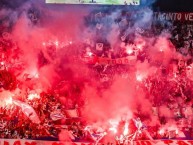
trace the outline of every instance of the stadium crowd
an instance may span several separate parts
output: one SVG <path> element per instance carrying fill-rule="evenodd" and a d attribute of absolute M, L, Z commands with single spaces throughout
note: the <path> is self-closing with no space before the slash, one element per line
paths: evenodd
<path fill-rule="evenodd" d="M 112 59 L 134 56 L 135 61 L 147 61 L 159 68 L 159 72 L 158 76 L 149 76 L 144 80 L 140 80 L 141 84 L 139 83 L 140 88 L 146 90 L 149 101 L 153 104 L 151 116 L 157 116 L 159 119 L 160 126 L 146 126 L 153 139 L 166 138 L 173 138 L 177 137 L 177 133 L 173 136 L 169 136 L 169 131 L 162 134 L 159 133 L 159 127 L 166 124 L 168 120 L 166 116 L 158 111 L 163 107 L 172 114 L 172 118 L 176 123 L 179 129 L 184 132 L 186 138 L 193 138 L 192 121 L 192 110 L 193 102 L 192 98 L 193 92 L 192 88 L 193 82 L 191 77 L 192 57 L 193 53 L 192 49 L 193 35 L 193 24 L 189 23 L 173 22 L 166 22 L 154 21 L 146 26 L 135 26 L 136 18 L 131 12 L 121 11 L 118 17 L 114 18 L 110 12 L 93 12 L 85 18 L 85 24 L 88 30 L 92 28 L 93 38 L 89 38 L 80 44 L 72 44 L 66 47 L 70 48 L 80 46 L 80 50 L 76 51 L 75 59 L 82 60 L 82 57 L 96 57 Z M 32 123 L 30 119 L 23 113 L 21 108 L 11 103 L 7 103 L 0 108 L 0 134 L 1 138 L 10 138 L 41 139 L 44 137 L 52 137 L 52 139 L 58 139 L 58 134 L 63 130 L 68 130 L 72 135 L 72 140 L 84 140 L 89 139 L 89 134 L 85 130 L 86 124 L 83 116 L 81 116 L 81 110 L 74 118 L 68 115 L 65 110 L 76 110 L 80 109 L 86 105 L 86 100 L 81 94 L 84 84 L 81 80 L 71 81 L 68 77 L 66 80 L 62 80 L 55 86 L 50 87 L 48 92 L 38 91 L 38 78 L 29 76 L 29 74 L 20 74 L 25 66 L 19 61 L 23 54 L 11 38 L 9 33 L 4 31 L 7 30 L 2 26 L 1 32 L 2 36 L 0 40 L 1 62 L 0 80 L 1 92 L 6 91 L 20 90 L 16 94 L 20 101 L 24 102 L 31 106 L 40 118 L 40 124 Z M 172 58 L 170 64 L 175 66 L 176 69 L 170 70 L 169 65 L 165 66 L 159 62 L 152 62 L 147 52 L 143 39 L 137 40 L 134 38 L 147 38 L 156 37 L 164 32 L 168 32 L 171 36 L 168 38 L 174 46 L 176 52 L 178 52 L 182 55 L 181 59 Z M 110 86 L 117 74 L 121 75 L 123 79 L 129 79 L 129 74 L 130 66 L 122 64 L 101 64 L 97 62 L 88 65 L 89 71 L 96 77 L 95 80 L 100 80 L 101 84 L 99 90 L 106 89 Z M 48 56 L 44 52 L 40 52 L 39 57 L 39 67 L 49 64 L 49 59 L 55 56 L 55 47 L 53 44 L 48 48 L 53 48 L 51 53 L 47 52 Z M 115 28 L 118 28 L 118 38 L 113 47 L 107 39 L 110 27 L 116 25 Z M 149 114 L 140 114 L 140 108 L 135 116 L 141 117 L 142 122 L 149 118 Z M 36 24 L 38 20 L 34 13 L 29 13 L 29 18 Z M 90 78 L 83 78 L 87 81 L 88 82 Z M 53 114 L 58 115 L 55 119 Z M 147 137 L 140 136 L 142 139 Z M 61 102 L 65 99 L 65 103 Z M 26 96 L 21 98 L 20 96 Z"/>

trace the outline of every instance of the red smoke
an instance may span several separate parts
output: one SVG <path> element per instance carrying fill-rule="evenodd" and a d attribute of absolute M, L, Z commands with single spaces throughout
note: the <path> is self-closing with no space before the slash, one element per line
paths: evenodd
<path fill-rule="evenodd" d="M 136 56 L 131 65 L 123 66 L 127 71 L 123 73 L 118 71 L 108 73 L 114 75 L 111 80 L 108 75 L 103 81 L 110 80 L 112 83 L 105 88 L 103 82 L 96 76 L 101 75 L 87 64 L 81 61 L 80 55 L 86 47 L 85 40 L 90 38 L 89 49 L 95 47 L 91 39 L 97 39 L 96 28 L 90 29 L 84 25 L 84 18 L 90 11 L 89 9 L 80 7 L 63 9 L 62 6 L 55 7 L 53 6 L 38 6 L 42 15 L 35 25 L 29 18 L 25 9 L 26 6 L 31 7 L 30 2 L 20 8 L 20 11 L 14 19 L 14 24 L 11 31 L 11 38 L 18 47 L 13 49 L 13 53 L 18 53 L 18 58 L 13 60 L 13 64 L 17 62 L 22 63 L 22 68 L 13 72 L 17 79 L 22 85 L 17 87 L 20 89 L 20 94 L 24 94 L 28 90 L 32 90 L 38 95 L 44 92 L 52 91 L 58 95 L 61 102 L 65 104 L 70 99 L 81 107 L 81 115 L 89 124 L 96 124 L 101 127 L 106 129 L 110 126 L 108 122 L 112 119 L 119 120 L 128 120 L 140 116 L 145 123 L 159 124 L 158 118 L 152 112 L 152 110 L 167 118 L 172 116 L 164 105 L 160 106 L 159 111 L 156 111 L 155 104 L 155 100 L 158 102 L 162 100 L 161 92 L 164 88 L 160 82 L 164 84 L 164 80 L 169 78 L 164 76 L 161 69 L 166 68 L 167 73 L 172 71 L 175 65 L 170 63 L 177 55 L 177 58 L 183 57 L 175 52 L 174 46 L 170 43 L 169 39 L 170 35 L 165 32 L 155 37 L 149 37 L 141 36 L 140 33 L 143 33 L 143 29 L 149 28 L 149 24 L 152 20 L 152 11 L 149 9 L 144 9 L 144 14 L 143 19 L 139 20 L 131 27 L 126 30 L 127 34 L 136 33 L 132 36 L 133 44 L 129 42 L 123 42 L 118 39 L 118 27 L 113 24 L 111 29 L 102 29 L 109 42 L 111 53 L 117 53 L 121 49 L 125 50 L 130 56 L 132 53 L 141 54 L 145 57 L 144 61 L 138 59 Z M 109 16 L 112 19 L 118 15 L 119 11 Z M 154 83 L 158 83 L 163 88 L 154 88 Z M 61 140 L 68 141 L 70 137 L 66 138 L 59 137 Z M 170 72 L 171 78 L 176 77 Z M 2 15 L 4 14 L 6 10 L 2 10 Z M 26 79 L 32 80 L 26 83 Z M 92 52 L 88 55 L 91 57 Z M 66 134 L 65 130 L 62 134 Z M 138 27 L 141 27 L 140 32 Z M 168 119 L 168 122 L 173 122 Z"/>

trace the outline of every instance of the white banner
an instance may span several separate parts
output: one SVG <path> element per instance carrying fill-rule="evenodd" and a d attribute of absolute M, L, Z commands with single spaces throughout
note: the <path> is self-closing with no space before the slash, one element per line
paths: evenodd
<path fill-rule="evenodd" d="M 34 109 L 28 104 L 24 102 L 22 102 L 18 100 L 13 100 L 13 103 L 22 109 L 22 112 L 34 123 L 39 124 L 40 122 L 40 120 Z"/>
<path fill-rule="evenodd" d="M 54 121 L 59 120 L 64 118 L 64 116 L 61 111 L 62 110 L 54 110 L 56 111 L 52 111 L 50 115 L 50 118 Z"/>

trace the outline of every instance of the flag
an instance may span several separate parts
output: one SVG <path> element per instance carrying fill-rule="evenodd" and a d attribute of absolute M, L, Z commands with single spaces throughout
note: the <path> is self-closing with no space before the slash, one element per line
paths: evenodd
<path fill-rule="evenodd" d="M 145 125 L 141 122 L 140 118 L 136 118 L 138 119 L 133 119 L 134 122 L 136 127 L 139 129 L 140 129 Z"/>
<path fill-rule="evenodd" d="M 185 117 L 187 118 L 193 115 L 193 111 L 191 106 L 186 106 L 188 107 L 184 108 L 185 109 L 184 112 Z"/>
<path fill-rule="evenodd" d="M 22 109 L 22 112 L 34 123 L 39 124 L 40 122 L 40 120 L 34 109 L 28 104 L 20 101 L 18 100 L 13 100 L 13 103 Z"/>
<path fill-rule="evenodd" d="M 169 131 L 169 139 L 175 138 L 176 136 L 176 130 L 173 130 Z"/>
<path fill-rule="evenodd" d="M 69 118 L 75 118 L 79 117 L 79 113 L 78 113 L 77 109 L 68 109 L 70 110 L 65 110 L 66 116 Z"/>
<path fill-rule="evenodd" d="M 60 110 L 56 110 L 52 112 L 51 111 L 50 118 L 54 121 L 56 121 L 64 118 L 64 116 L 61 112 Z"/>
<path fill-rule="evenodd" d="M 96 50 L 101 51 L 103 50 L 103 43 L 96 43 Z"/>

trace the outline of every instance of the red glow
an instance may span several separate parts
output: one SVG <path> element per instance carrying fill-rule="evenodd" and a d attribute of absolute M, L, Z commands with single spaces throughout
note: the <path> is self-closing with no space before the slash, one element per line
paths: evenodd
<path fill-rule="evenodd" d="M 8 97 L 10 98 L 5 99 L 5 105 L 8 106 L 12 104 L 12 97 Z"/>
<path fill-rule="evenodd" d="M 133 51 L 133 46 L 132 45 L 128 45 L 127 47 L 126 45 L 126 53 L 130 55 L 131 54 L 135 51 Z"/>
<path fill-rule="evenodd" d="M 90 13 L 90 9 L 77 9 L 70 10 L 65 13 L 61 10 L 51 10 L 47 8 L 39 11 L 46 12 L 46 15 L 39 16 L 41 20 L 35 24 L 27 17 L 26 11 L 22 8 L 14 20 L 10 22 L 10 31 L 11 35 L 4 34 L 6 39 L 0 39 L 1 58 L 0 63 L 1 67 L 0 76 L 0 105 L 5 108 L 11 106 L 13 102 L 17 99 L 24 102 L 37 112 L 37 116 L 40 117 L 39 123 L 44 127 L 44 123 L 48 126 L 53 126 L 57 123 L 65 124 L 67 126 L 85 131 L 91 135 L 94 141 L 98 140 L 94 135 L 101 137 L 111 133 L 119 139 L 124 140 L 127 135 L 138 133 L 141 135 L 147 133 L 149 128 L 144 127 L 146 122 L 147 126 L 157 126 L 155 134 L 165 135 L 168 131 L 173 131 L 177 134 L 180 134 L 179 120 L 185 117 L 190 127 L 193 121 L 192 115 L 193 75 L 192 59 L 191 56 L 179 53 L 170 42 L 170 37 L 161 32 L 152 36 L 147 34 L 150 28 L 137 28 L 138 34 L 135 33 L 135 27 L 145 24 L 143 22 L 139 23 L 127 22 L 128 26 L 127 30 L 122 30 L 121 24 L 114 23 L 111 25 L 106 23 L 105 19 L 111 20 L 120 16 L 119 12 L 115 11 L 108 15 L 100 13 L 97 19 L 94 13 L 89 19 L 84 18 Z M 88 26 L 84 25 L 83 20 L 88 20 Z M 48 128 L 48 133 L 46 135 L 53 132 Z M 144 122 L 135 118 L 140 117 Z M 184 106 L 186 111 L 182 112 Z M 122 115 L 126 118 L 122 120 Z M 76 121 L 81 123 L 76 125 Z M 28 117 L 31 116 L 29 111 Z"/>
<path fill-rule="evenodd" d="M 129 131 L 129 127 L 128 129 L 129 125 L 128 122 L 126 122 L 124 128 L 123 136 L 124 134 L 124 136 L 128 135 Z"/>
<path fill-rule="evenodd" d="M 117 127 L 119 123 L 119 121 L 115 120 L 110 120 L 109 123 L 111 126 L 109 129 L 111 131 L 115 134 L 117 133 Z"/>
<path fill-rule="evenodd" d="M 34 93 L 30 93 L 28 96 L 28 100 L 39 99 L 41 97 L 39 95 Z"/>
<path fill-rule="evenodd" d="M 136 76 L 136 80 L 140 82 L 143 80 L 143 76 L 141 74 L 137 74 Z"/>

